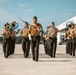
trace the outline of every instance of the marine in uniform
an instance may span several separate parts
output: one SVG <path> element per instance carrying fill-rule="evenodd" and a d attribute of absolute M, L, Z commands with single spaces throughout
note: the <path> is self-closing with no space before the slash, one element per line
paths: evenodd
<path fill-rule="evenodd" d="M 14 30 L 18 28 L 18 22 L 16 20 L 12 20 L 10 23 L 10 25 L 11 29 L 10 27 L 11 35 L 10 43 L 11 47 L 11 54 L 14 54 L 15 50 L 15 42 L 16 34 L 17 34 L 19 33 Z"/>
<path fill-rule="evenodd" d="M 37 23 L 37 17 L 35 15 L 33 18 L 33 24 L 30 25 L 30 29 L 29 33 L 31 37 L 31 44 L 32 52 L 32 56 L 34 61 L 38 61 L 39 55 L 39 49 L 40 37 L 40 32 L 42 31 L 42 27 L 40 23 Z"/>
<path fill-rule="evenodd" d="M 74 24 L 69 25 L 70 28 L 69 29 L 66 33 L 67 37 L 66 49 L 66 53 L 70 53 L 68 54 L 75 56 L 75 41 L 74 32 L 75 34 Z"/>
<path fill-rule="evenodd" d="M 75 23 L 74 30 L 74 39 L 75 43 L 73 44 L 75 44 L 75 48 L 73 52 L 73 56 L 75 56 L 76 44 L 76 25 Z"/>
<path fill-rule="evenodd" d="M 11 47 L 11 54 L 14 54 L 15 50 L 15 42 L 16 32 L 13 30 L 11 30 L 11 43 L 10 41 Z"/>
<path fill-rule="evenodd" d="M 68 27 L 68 29 L 65 34 L 64 37 L 65 39 L 66 37 L 66 53 L 70 54 L 69 53 L 71 45 L 70 36 L 69 37 L 70 33 L 70 31 L 69 33 L 71 26 L 70 24 Z"/>
<path fill-rule="evenodd" d="M 75 47 L 74 34 L 74 23 L 73 25 L 72 23 L 71 28 L 69 31 L 70 43 L 70 45 L 69 54 L 75 56 L 74 53 Z"/>
<path fill-rule="evenodd" d="M 46 32 L 43 33 L 43 38 L 44 46 L 45 54 L 48 54 L 49 56 L 49 36 L 48 31 L 49 27 L 47 27 Z"/>
<path fill-rule="evenodd" d="M 28 22 L 25 22 L 25 26 L 24 27 L 21 31 L 20 33 L 22 37 L 22 47 L 25 59 L 26 58 L 27 58 L 29 54 L 30 46 L 30 41 L 28 36 L 29 34 L 29 26 Z"/>
<path fill-rule="evenodd" d="M 10 54 L 10 45 L 11 33 L 9 29 L 10 28 L 10 24 L 8 23 L 7 22 L 4 26 L 4 29 L 2 30 L 3 40 L 3 47 L 4 57 L 7 58 L 8 58 L 8 57 Z"/>
<path fill-rule="evenodd" d="M 56 53 L 57 41 L 57 32 L 59 32 L 59 31 L 55 26 L 55 25 L 53 21 L 52 23 L 48 31 L 49 31 L 49 40 L 50 38 L 49 43 L 49 50 L 50 56 L 55 58 Z"/>

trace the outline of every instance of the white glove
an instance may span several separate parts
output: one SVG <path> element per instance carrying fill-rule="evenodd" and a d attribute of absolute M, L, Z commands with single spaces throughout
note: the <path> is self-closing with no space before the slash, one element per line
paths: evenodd
<path fill-rule="evenodd" d="M 38 31 L 41 31 L 39 30 L 41 29 L 37 28 Z"/>
<path fill-rule="evenodd" d="M 29 40 L 32 40 L 30 33 L 28 36 L 29 36 Z"/>

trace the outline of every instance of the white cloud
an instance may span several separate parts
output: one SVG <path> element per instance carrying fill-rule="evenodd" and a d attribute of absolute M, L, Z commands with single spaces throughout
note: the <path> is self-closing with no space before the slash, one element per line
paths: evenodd
<path fill-rule="evenodd" d="M 12 1 L 9 0 L 0 0 L 0 3 L 8 3 Z"/>
<path fill-rule="evenodd" d="M 25 3 L 27 4 L 19 4 L 20 7 L 28 6 L 30 4 Z"/>
<path fill-rule="evenodd" d="M 33 9 L 26 9 L 25 12 L 23 12 L 24 15 L 28 15 L 28 16 L 33 14 Z"/>
<path fill-rule="evenodd" d="M 27 13 L 28 11 L 29 13 L 34 11 L 31 9 L 27 9 Z"/>

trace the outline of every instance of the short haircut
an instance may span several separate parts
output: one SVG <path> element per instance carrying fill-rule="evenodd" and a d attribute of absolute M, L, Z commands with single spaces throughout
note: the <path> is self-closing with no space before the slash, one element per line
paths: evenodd
<path fill-rule="evenodd" d="M 46 27 L 49 28 L 49 26 Z"/>
<path fill-rule="evenodd" d="M 4 26 L 11 25 L 8 23 L 6 23 Z"/>
<path fill-rule="evenodd" d="M 29 25 L 30 24 L 26 21 L 25 23 Z"/>
<path fill-rule="evenodd" d="M 56 25 L 54 24 L 56 23 L 52 22 L 53 25 Z"/>
<path fill-rule="evenodd" d="M 37 19 L 36 15 L 35 17 L 34 15 L 33 19 Z"/>

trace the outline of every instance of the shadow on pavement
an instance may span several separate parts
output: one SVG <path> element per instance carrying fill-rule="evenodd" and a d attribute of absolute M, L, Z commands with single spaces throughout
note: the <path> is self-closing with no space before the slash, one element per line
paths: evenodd
<path fill-rule="evenodd" d="M 73 62 L 70 60 L 64 59 L 58 60 L 60 59 L 54 60 L 56 59 L 52 60 L 39 60 L 39 62 Z"/>
<path fill-rule="evenodd" d="M 57 53 L 55 58 L 53 59 L 60 58 L 76 58 L 76 56 L 74 57 L 68 54 L 62 53 Z M 8 57 L 9 58 L 14 58 L 12 59 L 19 58 L 24 58 L 24 55 L 20 53 L 16 54 L 18 53 L 14 54 Z M 39 58 L 47 58 L 51 59 L 51 56 L 47 55 L 44 53 L 40 53 L 39 56 Z M 29 54 L 29 57 L 26 59 L 31 58 L 32 58 L 32 54 Z"/>

